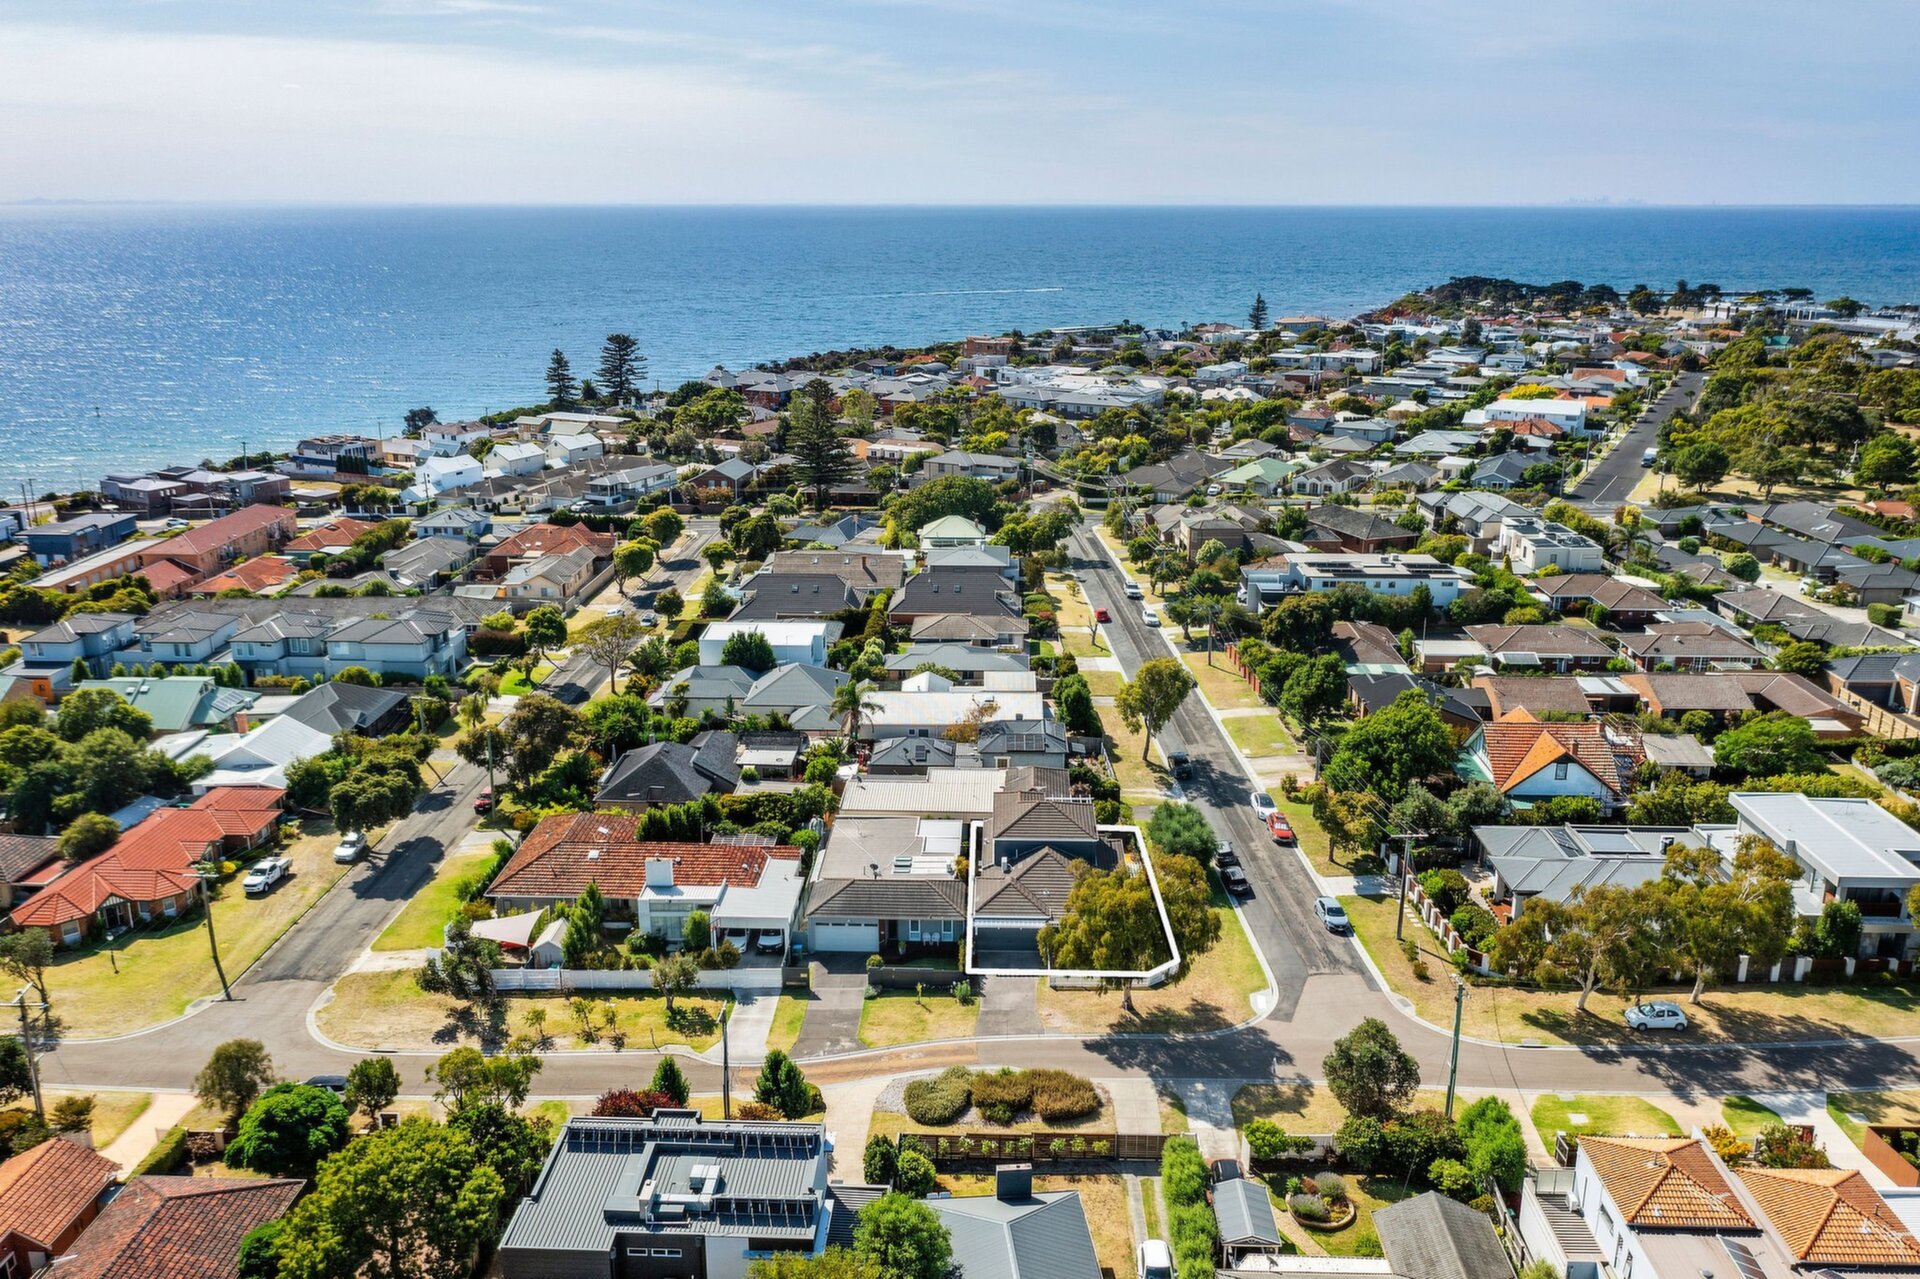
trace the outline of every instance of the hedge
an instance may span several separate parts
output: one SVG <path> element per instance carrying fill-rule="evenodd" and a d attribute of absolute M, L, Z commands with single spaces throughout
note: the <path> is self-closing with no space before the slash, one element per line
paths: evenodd
<path fill-rule="evenodd" d="M 1041 1069 L 1026 1072 L 1032 1084 L 1032 1108 L 1037 1117 L 1048 1122 L 1058 1122 L 1088 1117 L 1100 1111 L 1100 1100 L 1094 1085 L 1087 1079 L 1063 1070 Z"/>
<path fill-rule="evenodd" d="M 1213 1279 L 1219 1244 L 1218 1225 L 1206 1200 L 1207 1170 L 1194 1141 L 1189 1137 L 1175 1137 L 1165 1144 L 1162 1155 L 1163 1193 L 1168 1207 L 1168 1233 L 1178 1279 Z"/>
<path fill-rule="evenodd" d="M 1002 1125 L 1012 1124 L 1018 1115 L 1035 1103 L 1035 1082 L 1030 1072 L 1010 1070 L 982 1072 L 973 1076 L 971 1082 L 972 1102 L 990 1122 Z"/>
<path fill-rule="evenodd" d="M 950 1125 L 961 1118 L 971 1106 L 971 1074 L 963 1067 L 951 1067 L 932 1079 L 910 1081 L 905 1090 L 904 1103 L 908 1114 L 915 1122 L 936 1126 Z"/>
<path fill-rule="evenodd" d="M 182 1127 L 175 1126 L 166 1132 L 151 1151 L 128 1172 L 129 1177 L 145 1175 L 164 1175 L 174 1173 L 185 1164 L 187 1157 L 187 1131 Z"/>

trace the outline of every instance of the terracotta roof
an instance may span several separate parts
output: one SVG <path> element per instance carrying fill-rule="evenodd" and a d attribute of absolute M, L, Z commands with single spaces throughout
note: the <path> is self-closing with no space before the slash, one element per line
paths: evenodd
<path fill-rule="evenodd" d="M 289 508 L 256 503 L 154 545 L 151 550 L 143 549 L 141 553 L 143 560 L 151 555 L 158 559 L 203 554 L 217 551 L 246 534 L 291 522 L 292 514 Z"/>
<path fill-rule="evenodd" d="M 119 1166 L 88 1148 L 56 1137 L 0 1164 L 0 1237 L 15 1233 L 49 1250 L 66 1242 L 65 1235 L 119 1173 Z"/>
<path fill-rule="evenodd" d="M 202 809 L 162 809 L 127 833 L 110 849 L 72 868 L 12 913 L 15 925 L 49 927 L 91 915 L 113 897 L 136 903 L 155 901 L 192 890 L 199 882 L 191 867 L 212 847 L 217 848 L 228 833 L 219 814 Z"/>
<path fill-rule="evenodd" d="M 286 543 L 284 550 L 295 552 L 328 552 L 349 546 L 358 536 L 375 528 L 377 523 L 346 517 L 340 517 L 316 527 Z"/>
<path fill-rule="evenodd" d="M 264 809 L 280 810 L 283 806 L 286 792 L 283 788 L 264 786 L 224 786 L 211 788 L 194 800 L 190 806 L 193 810 L 240 812 Z"/>
<path fill-rule="evenodd" d="M 1691 1138 L 1634 1138 L 1589 1136 L 1580 1138 L 1580 1146 L 1630 1226 L 1681 1229 L 1752 1229 L 1756 1227 L 1701 1143 Z"/>
<path fill-rule="evenodd" d="M 298 571 L 296 566 L 282 555 L 267 555 L 250 559 L 200 583 L 197 591 L 208 594 L 216 594 L 221 591 L 235 588 L 258 592 L 285 583 Z"/>
<path fill-rule="evenodd" d="M 488 889 L 488 896 L 521 897 L 576 897 L 591 880 L 610 896 L 639 897 L 645 890 L 648 859 L 673 858 L 675 885 L 717 886 L 724 882 L 747 887 L 758 883 L 768 859 L 798 860 L 801 850 L 790 846 L 753 847 L 679 842 L 643 842 L 635 834 L 643 814 L 584 813 L 555 815 L 542 820 L 526 838 Z"/>
<path fill-rule="evenodd" d="M 488 558 L 525 559 L 560 553 L 583 547 L 591 549 L 597 559 L 612 555 L 615 538 L 611 533 L 597 534 L 583 525 L 563 526 L 540 522 L 524 528 L 487 551 Z"/>
<path fill-rule="evenodd" d="M 240 1243 L 249 1231 L 286 1213 L 303 1187 L 299 1180 L 141 1176 L 131 1180 L 72 1245 L 69 1255 L 58 1260 L 49 1273 L 64 1279 L 222 1279 L 234 1275 Z"/>
<path fill-rule="evenodd" d="M 1516 707 L 1481 729 L 1493 783 L 1505 792 L 1551 765 L 1564 761 L 1577 763 L 1615 794 L 1624 792 L 1613 746 L 1599 723 L 1543 723 L 1523 707 Z"/>
<path fill-rule="evenodd" d="M 138 571 L 139 575 L 146 578 L 151 589 L 156 593 L 164 596 L 196 581 L 200 574 L 170 559 L 143 562 Z"/>
<path fill-rule="evenodd" d="M 1858 1171 L 1843 1169 L 1750 1169 L 1736 1173 L 1797 1261 L 1820 1265 L 1865 1266 L 1920 1266 L 1920 1244 Z"/>

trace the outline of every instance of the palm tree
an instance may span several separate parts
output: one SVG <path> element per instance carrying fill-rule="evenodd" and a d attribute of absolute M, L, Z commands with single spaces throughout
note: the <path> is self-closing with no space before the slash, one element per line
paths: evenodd
<path fill-rule="evenodd" d="M 846 727 L 846 734 L 850 743 L 856 741 L 862 715 L 880 709 L 880 704 L 871 698 L 876 686 L 871 681 L 851 680 L 837 688 L 830 704 L 831 712 L 842 719 Z"/>

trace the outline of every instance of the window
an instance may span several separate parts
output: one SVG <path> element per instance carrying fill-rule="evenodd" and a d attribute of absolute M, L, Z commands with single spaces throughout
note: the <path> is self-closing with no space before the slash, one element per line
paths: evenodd
<path fill-rule="evenodd" d="M 1599 1208 L 1599 1222 L 1603 1233 L 1611 1240 L 1615 1232 L 1615 1225 L 1611 1212 L 1603 1203 Z"/>
<path fill-rule="evenodd" d="M 1558 781 L 1567 779 L 1569 767 L 1568 762 L 1562 761 L 1556 763 L 1554 767 L 1554 779 Z"/>
<path fill-rule="evenodd" d="M 908 939 L 911 941 L 919 941 L 921 937 L 921 921 L 918 919 L 912 919 L 908 921 Z"/>
<path fill-rule="evenodd" d="M 651 1254 L 653 1257 L 678 1259 L 681 1255 L 681 1249 L 674 1249 L 654 1248 Z"/>

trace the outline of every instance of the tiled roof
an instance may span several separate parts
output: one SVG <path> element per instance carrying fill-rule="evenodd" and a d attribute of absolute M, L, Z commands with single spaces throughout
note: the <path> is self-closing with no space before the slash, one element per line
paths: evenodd
<path fill-rule="evenodd" d="M 958 880 L 925 875 L 886 875 L 833 881 L 824 879 L 816 886 L 806 915 L 810 918 L 959 918 L 965 915 L 965 886 Z"/>
<path fill-rule="evenodd" d="M 17 882 L 58 855 L 58 841 L 56 837 L 13 834 L 0 835 L 0 874 L 9 882 Z"/>
<path fill-rule="evenodd" d="M 1736 1173 L 1797 1261 L 1818 1265 L 1849 1266 L 1920 1266 L 1920 1240 L 1916 1240 L 1857 1169 L 1777 1169 L 1751 1168 Z"/>
<path fill-rule="evenodd" d="M 275 527 L 292 520 L 289 508 L 260 504 L 252 505 L 183 533 L 156 545 L 163 549 L 159 558 L 204 554 L 220 550 L 237 538 L 258 530 Z"/>
<path fill-rule="evenodd" d="M 541 523 L 527 526 L 488 551 L 488 557 L 518 559 L 554 554 L 582 547 L 590 548 L 598 559 L 611 556 L 615 539 L 611 533 L 597 534 L 582 525 L 565 526 Z"/>
<path fill-rule="evenodd" d="M 304 1185 L 298 1180 L 142 1176 L 133 1179 L 71 1246 L 70 1255 L 59 1260 L 49 1273 L 61 1279 L 220 1279 L 233 1274 L 241 1241 L 249 1231 L 286 1213 Z"/>
<path fill-rule="evenodd" d="M 1025 792 L 1003 791 L 995 795 L 991 833 L 992 839 L 1071 840 L 1089 840 L 1097 838 L 1093 804 L 1053 798 L 1039 791 Z"/>
<path fill-rule="evenodd" d="M 339 517 L 314 528 L 286 543 L 284 550 L 298 552 L 329 552 L 347 547 L 360 535 L 376 527 L 375 522 L 363 521 L 348 517 Z"/>
<path fill-rule="evenodd" d="M 182 565 L 171 559 L 160 559 L 143 563 L 138 571 L 139 575 L 146 578 L 151 589 L 157 594 L 166 595 L 197 580 L 199 576 L 197 572 Z"/>
<path fill-rule="evenodd" d="M 66 1242 L 63 1237 L 119 1172 L 118 1165 L 76 1142 L 55 1138 L 0 1163 L 0 1236 L 14 1232 L 47 1249 Z"/>
<path fill-rule="evenodd" d="M 1047 847 L 1025 855 L 1009 866 L 993 865 L 981 867 L 976 876 L 975 914 L 980 915 L 1039 916 L 1050 920 L 1058 917 L 1076 880 L 1078 869 L 1092 864 Z"/>
<path fill-rule="evenodd" d="M 1615 794 L 1623 793 L 1623 786 L 1612 746 L 1599 723 L 1542 723 L 1523 707 L 1517 707 L 1481 729 L 1493 783 L 1503 791 L 1518 785 L 1551 765 L 1565 760 L 1578 764 Z"/>
<path fill-rule="evenodd" d="M 292 561 L 280 555 L 265 555 L 248 560 L 234 566 L 200 584 L 199 591 L 212 594 L 229 589 L 243 589 L 257 592 L 285 583 L 298 571 Z"/>
<path fill-rule="evenodd" d="M 192 809 L 163 809 L 129 832 L 106 851 L 74 867 L 12 913 L 15 925 L 49 927 L 91 915 L 112 896 L 132 902 L 151 902 L 192 890 L 199 882 L 191 867 L 228 833 L 219 813 Z"/>
<path fill-rule="evenodd" d="M 491 897 L 575 897 L 592 880 L 609 896 L 639 897 L 645 890 L 648 859 L 672 858 L 675 885 L 713 887 L 725 882 L 740 886 L 757 885 L 768 859 L 798 860 L 801 850 L 789 846 L 755 847 L 673 842 L 642 842 L 634 835 L 642 816 L 633 814 L 588 813 L 555 815 L 542 820 L 526 838 L 487 891 Z"/>
<path fill-rule="evenodd" d="M 1487 649 L 1490 654 L 1521 652 L 1578 657 L 1611 658 L 1614 652 L 1592 632 L 1564 625 L 1475 625 L 1465 628 L 1468 635 Z"/>
<path fill-rule="evenodd" d="M 1678 1229 L 1751 1229 L 1755 1227 L 1700 1141 L 1689 1138 L 1635 1138 L 1588 1136 L 1580 1138 L 1580 1148 L 1592 1162 L 1600 1180 L 1621 1210 L 1626 1225 Z"/>

